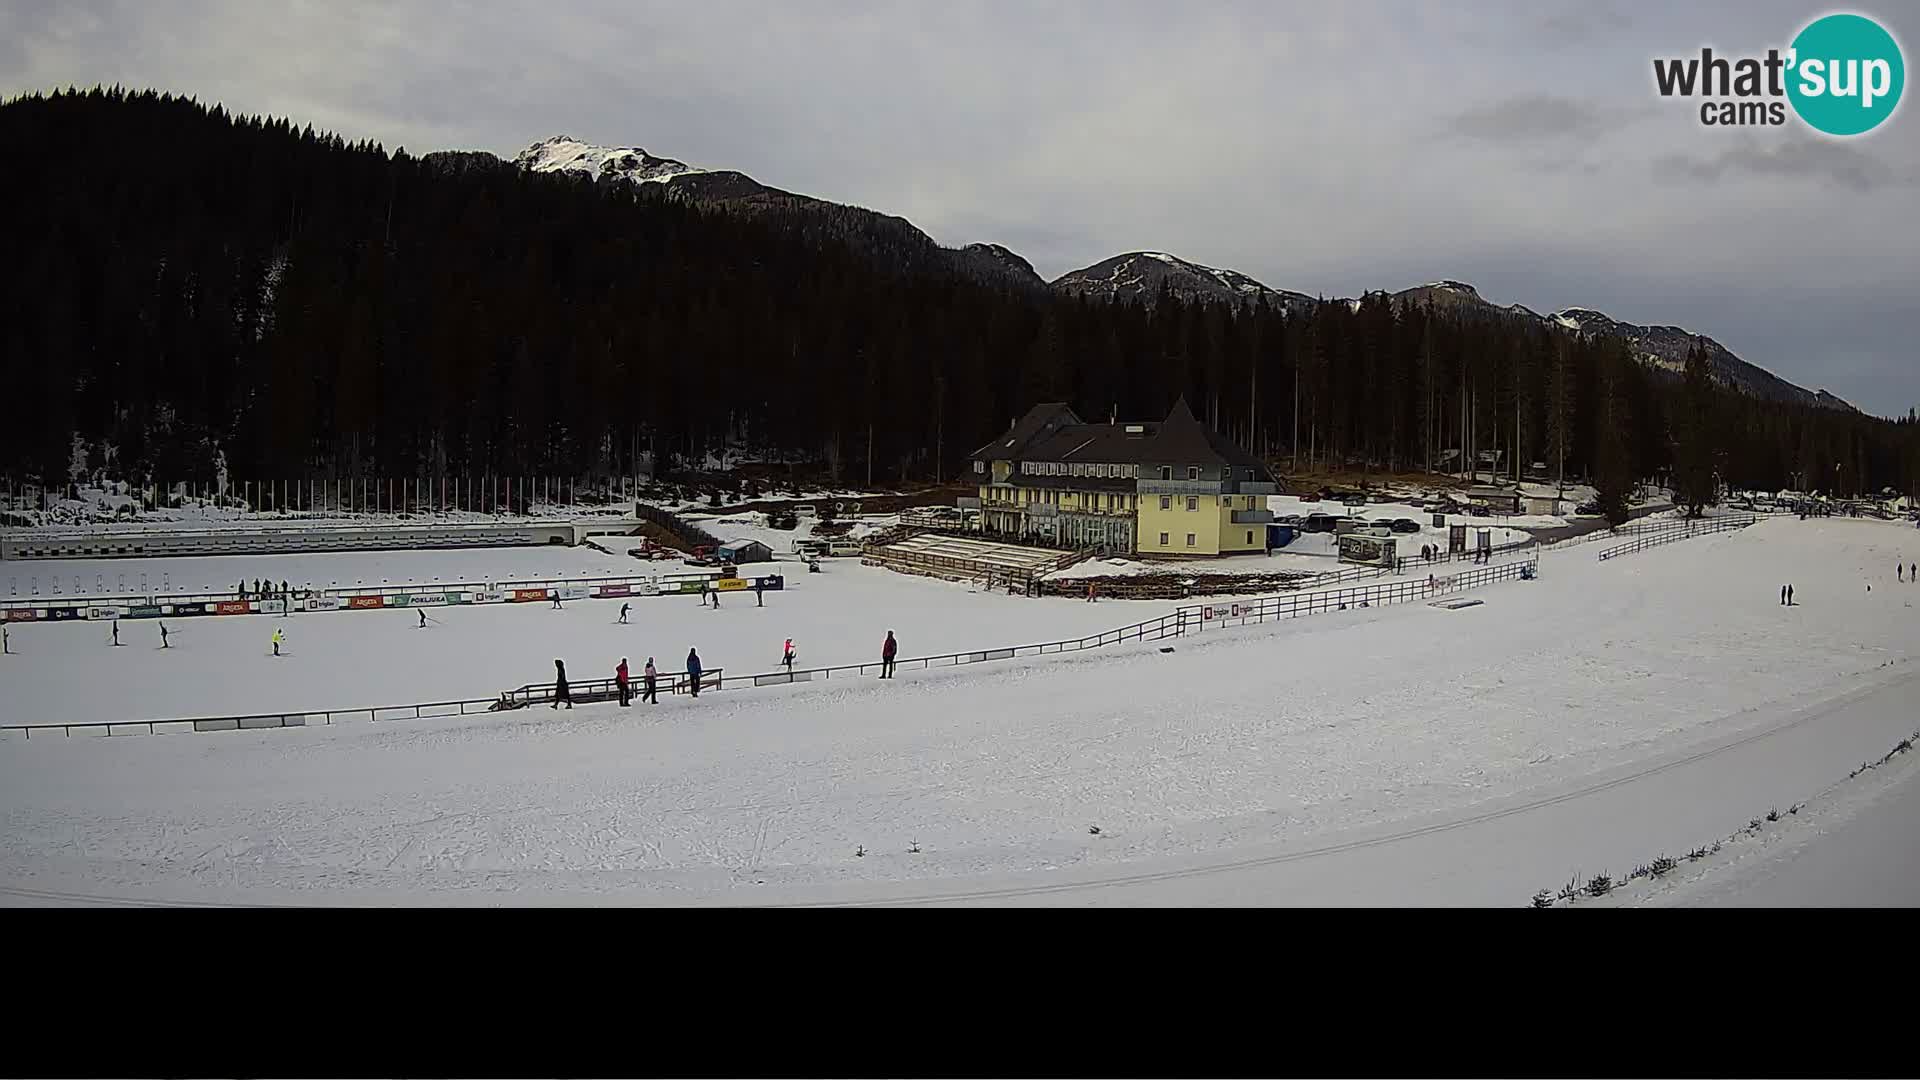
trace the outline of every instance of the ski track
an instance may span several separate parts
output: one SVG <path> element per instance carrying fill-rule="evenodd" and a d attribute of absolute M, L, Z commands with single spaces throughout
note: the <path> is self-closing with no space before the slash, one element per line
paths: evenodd
<path fill-rule="evenodd" d="M 1574 784 L 1583 777 L 1740 732 L 1771 705 L 1835 695 L 1913 652 L 1920 587 L 1863 589 L 1876 566 L 1919 556 L 1915 533 L 1858 522 L 1771 522 L 1599 564 L 1587 550 L 1547 554 L 1540 580 L 1482 589 L 1483 607 L 1448 613 L 1414 603 L 1177 639 L 1172 657 L 1149 645 L 970 669 L 902 669 L 899 681 L 849 680 L 665 702 L 656 710 L 607 707 L 316 729 L 0 744 L 0 881 L 20 898 L 369 903 L 440 896 L 485 902 L 751 900 L 762 885 L 809 888 L 1135 864 L 1389 824 Z M 880 585 L 850 576 L 846 592 L 818 586 L 828 606 L 871 603 Z M 1017 619 L 1041 602 L 972 596 Z M 1139 606 L 1109 603 L 1095 614 L 1102 624 L 1132 620 Z M 1785 611 L 1773 601 L 1780 581 L 1793 580 L 1801 606 Z"/>

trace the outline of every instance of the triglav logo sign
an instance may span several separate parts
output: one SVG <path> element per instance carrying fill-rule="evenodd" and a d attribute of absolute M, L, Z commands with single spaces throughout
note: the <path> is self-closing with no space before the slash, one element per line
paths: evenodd
<path fill-rule="evenodd" d="M 1904 85 L 1904 62 L 1898 42 L 1879 24 L 1866 16 L 1846 13 L 1825 15 L 1803 27 L 1786 50 L 1769 49 L 1764 57 L 1725 57 L 1705 47 L 1697 57 L 1654 59 L 1655 84 L 1662 97 L 1700 98 L 1699 121 L 1705 126 L 1778 126 L 1787 123 L 1788 107 L 1808 126 L 1830 136 L 1854 136 L 1871 131 L 1888 119 L 1898 106 Z"/>

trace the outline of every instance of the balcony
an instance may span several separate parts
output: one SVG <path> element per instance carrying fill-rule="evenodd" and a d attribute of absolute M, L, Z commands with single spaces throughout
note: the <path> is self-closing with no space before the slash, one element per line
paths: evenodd
<path fill-rule="evenodd" d="M 1263 525 L 1271 523 L 1274 517 L 1273 512 L 1264 509 L 1250 510 L 1242 509 L 1231 511 L 1231 523 L 1238 525 Z"/>
<path fill-rule="evenodd" d="M 982 508 L 982 500 L 978 497 L 958 497 L 956 500 L 956 508 L 964 510 L 978 510 Z"/>
<path fill-rule="evenodd" d="M 1060 514 L 1061 508 L 1055 504 L 1045 503 L 1032 503 L 1025 507 L 1026 513 L 1032 518 L 1055 518 Z"/>
<path fill-rule="evenodd" d="M 1219 495 L 1223 489 L 1223 482 L 1218 480 L 1188 480 L 1182 479 L 1168 480 L 1141 478 L 1138 482 L 1138 492 L 1144 495 Z"/>
<path fill-rule="evenodd" d="M 1240 494 L 1253 495 L 1271 495 L 1278 494 L 1277 484 L 1269 482 L 1243 481 L 1236 485 L 1236 492 Z"/>

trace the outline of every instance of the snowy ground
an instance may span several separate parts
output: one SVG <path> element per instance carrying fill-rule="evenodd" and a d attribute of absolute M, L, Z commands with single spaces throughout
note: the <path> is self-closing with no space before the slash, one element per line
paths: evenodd
<path fill-rule="evenodd" d="M 309 554 L 194 556 L 141 559 L 24 560 L 0 562 L 0 598 L 47 597 L 58 595 L 145 595 L 232 590 L 243 577 L 250 587 L 258 579 L 323 589 L 443 582 L 484 582 L 556 577 L 641 575 L 692 570 L 677 561 L 644 562 L 624 555 L 624 547 L 637 542 L 621 536 L 597 539 L 619 554 L 609 555 L 589 547 L 535 546 L 472 549 L 313 553 Z"/>
<path fill-rule="evenodd" d="M 1523 903 L 1533 889 L 1726 834 L 1762 807 L 1808 796 L 1910 731 L 1920 586 L 1893 583 L 1893 559 L 1920 561 L 1920 532 L 1872 522 L 1777 520 L 1600 564 L 1580 548 L 1545 555 L 1540 579 L 1480 590 L 1481 606 L 1451 613 L 1415 603 L 1180 639 L 1171 655 L 1147 645 L 1025 662 L 672 700 L 653 710 L 606 707 L 323 729 L 5 743 L 0 752 L 0 880 L 18 902 L 71 902 L 76 895 L 180 901 L 529 903 L 606 902 Z M 447 650 L 403 624 L 341 645 L 345 675 L 380 682 L 448 664 L 504 684 L 511 656 L 541 668 L 575 617 L 598 619 L 580 645 L 635 654 L 615 634 L 686 640 L 697 620 L 744 627 L 750 654 L 768 656 L 787 632 L 770 609 L 703 612 L 688 602 L 672 621 L 615 629 L 605 605 L 487 611 L 498 619 Z M 1041 620 L 1132 621 L 1148 606 L 999 598 L 841 563 L 816 596 L 832 599 L 817 636 L 850 649 L 919 613 L 934 628 L 966 610 L 968 645 L 1038 639 Z M 196 622 L 195 635 L 232 623 L 240 644 L 193 657 L 195 686 L 165 671 L 101 680 L 102 664 L 131 662 L 79 637 L 0 668 L 9 713 L 48 721 L 120 681 L 187 699 L 232 680 L 257 704 L 309 659 L 275 668 L 244 655 L 269 619 Z M 293 619 L 296 653 L 323 618 Z M 1791 580 L 1800 605 L 1782 610 L 1776 592 Z M 337 615 L 333 625 L 365 628 L 365 616 Z"/>

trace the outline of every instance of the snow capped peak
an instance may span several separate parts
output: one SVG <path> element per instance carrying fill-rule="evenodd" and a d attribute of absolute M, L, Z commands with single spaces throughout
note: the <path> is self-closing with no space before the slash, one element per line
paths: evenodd
<path fill-rule="evenodd" d="M 1477 297 L 1477 290 L 1473 285 L 1448 278 L 1428 283 L 1420 288 L 1454 292 Z"/>
<path fill-rule="evenodd" d="M 666 181 L 676 176 L 706 171 L 673 159 L 657 157 L 638 147 L 606 147 L 594 145 L 563 134 L 534 143 L 514 158 L 515 165 L 530 171 L 571 173 L 595 179 L 622 179 L 637 183 Z"/>

